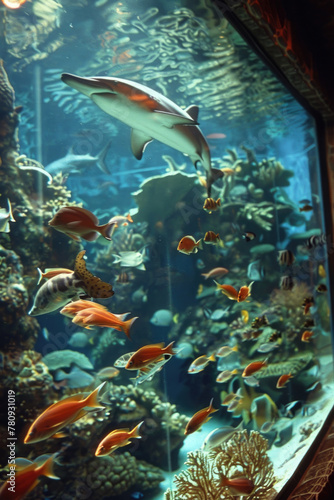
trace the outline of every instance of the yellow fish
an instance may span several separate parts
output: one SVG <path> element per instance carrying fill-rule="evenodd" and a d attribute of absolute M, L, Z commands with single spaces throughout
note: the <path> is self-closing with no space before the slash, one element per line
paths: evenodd
<path fill-rule="evenodd" d="M 241 310 L 241 315 L 244 323 L 247 324 L 249 319 L 249 314 L 247 310 Z"/>

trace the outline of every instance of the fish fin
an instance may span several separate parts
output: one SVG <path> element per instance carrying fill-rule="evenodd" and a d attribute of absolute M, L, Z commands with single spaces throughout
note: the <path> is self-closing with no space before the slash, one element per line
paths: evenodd
<path fill-rule="evenodd" d="M 141 427 L 144 423 L 144 421 L 141 421 L 141 422 L 137 424 L 133 430 L 131 432 L 131 437 L 135 438 L 139 438 L 143 437 L 139 434 L 139 431 Z"/>
<path fill-rule="evenodd" d="M 107 174 L 109 174 L 110 173 L 106 165 L 105 164 L 105 158 L 107 154 L 110 147 L 112 141 L 110 139 L 98 155 L 97 160 L 97 165 L 101 171 Z"/>
<path fill-rule="evenodd" d="M 95 231 L 91 231 L 85 234 L 81 235 L 81 238 L 87 241 L 94 241 L 99 237 L 99 233 Z"/>
<path fill-rule="evenodd" d="M 85 291 L 90 297 L 99 298 L 106 298 L 111 297 L 114 293 L 112 287 L 109 283 L 104 282 L 99 278 L 95 276 L 89 271 L 86 269 L 86 265 L 83 257 L 86 251 L 84 250 L 77 255 L 75 262 L 74 274 L 81 280 L 82 280 L 84 285 L 83 287 Z"/>
<path fill-rule="evenodd" d="M 37 268 L 39 278 L 37 284 L 38 286 L 43 278 L 43 274 L 40 268 Z"/>
<path fill-rule="evenodd" d="M 57 432 L 51 436 L 52 438 L 59 439 L 63 438 L 68 437 L 68 434 L 64 432 Z"/>
<path fill-rule="evenodd" d="M 101 407 L 99 402 L 98 399 L 99 394 L 102 389 L 106 383 L 107 382 L 104 382 L 98 386 L 91 394 L 89 394 L 85 400 L 85 407 L 95 408 L 96 407 Z"/>
<path fill-rule="evenodd" d="M 130 340 L 130 329 L 133 323 L 139 317 L 135 317 L 133 318 L 132 318 L 123 322 L 122 325 L 122 329 L 123 331 Z"/>
<path fill-rule="evenodd" d="M 111 240 L 112 237 L 114 232 L 117 227 L 117 224 L 108 222 L 108 223 L 105 224 L 97 227 L 100 233 L 105 239 L 110 240 Z"/>
<path fill-rule="evenodd" d="M 70 237 L 71 238 L 76 241 L 80 241 L 80 238 L 77 236 L 66 232 L 66 235 Z"/>
<path fill-rule="evenodd" d="M 191 118 L 188 118 L 181 115 L 163 111 L 158 110 L 154 110 L 154 112 L 158 121 L 160 121 L 162 125 L 168 128 L 172 128 L 177 125 L 198 125 L 198 123 Z"/>
<path fill-rule="evenodd" d="M 214 362 L 216 360 L 215 355 L 213 352 L 208 359 L 209 361 L 213 361 Z"/>
<path fill-rule="evenodd" d="M 185 109 L 186 113 L 190 115 L 190 117 L 195 121 L 193 122 L 198 122 L 199 107 L 196 105 L 191 105 Z"/>
<path fill-rule="evenodd" d="M 40 467 L 40 473 L 43 475 L 53 479 L 60 479 L 59 477 L 55 475 L 53 468 L 53 467 L 57 454 L 52 454 L 54 455 L 49 456 Z M 42 458 L 44 456 L 40 457 L 36 460 L 37 463 L 37 460 L 42 459 Z"/>
<path fill-rule="evenodd" d="M 198 247 L 199 249 L 203 249 L 203 246 L 202 239 L 201 239 L 197 241 Z"/>
<path fill-rule="evenodd" d="M 16 222 L 15 218 L 14 217 L 12 212 L 12 208 L 10 200 L 7 197 L 8 210 L 9 216 L 9 220 L 12 222 Z"/>
<path fill-rule="evenodd" d="M 139 160 L 141 159 L 144 151 L 147 145 L 148 144 L 153 140 L 152 137 L 151 137 L 144 133 L 136 129 L 132 129 L 131 134 L 131 149 L 134 156 Z"/>
<path fill-rule="evenodd" d="M 146 268 L 144 264 L 143 263 L 138 266 L 136 266 L 136 270 L 137 269 L 144 271 L 146 270 Z"/>
<path fill-rule="evenodd" d="M 207 172 L 206 180 L 207 186 L 207 194 L 210 199 L 211 196 L 211 188 L 213 183 L 218 179 L 224 177 L 225 173 L 220 170 L 221 169 L 211 168 L 210 172 Z"/>
<path fill-rule="evenodd" d="M 166 346 L 164 350 L 164 354 L 168 354 L 175 355 L 176 353 L 177 352 L 173 350 L 173 346 L 175 342 L 176 341 L 172 341 L 169 345 Z"/>
<path fill-rule="evenodd" d="M 25 458 L 19 457 L 15 459 L 15 470 L 19 471 L 31 466 L 34 462 Z"/>
<path fill-rule="evenodd" d="M 129 222 L 132 223 L 133 223 L 133 220 L 130 214 L 130 212 L 126 217 Z"/>

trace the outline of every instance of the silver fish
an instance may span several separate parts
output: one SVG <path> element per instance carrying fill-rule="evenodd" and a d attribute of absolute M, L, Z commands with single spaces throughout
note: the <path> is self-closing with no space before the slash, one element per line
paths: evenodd
<path fill-rule="evenodd" d="M 125 251 L 119 252 L 119 255 L 113 254 L 112 255 L 114 259 L 114 263 L 120 263 L 121 267 L 135 267 L 140 270 L 146 270 L 144 263 L 143 263 L 145 255 L 145 250 L 144 248 L 141 252 L 131 251 Z"/>
<path fill-rule="evenodd" d="M 278 343 L 268 342 L 266 343 L 261 344 L 257 350 L 258 352 L 263 353 L 267 353 L 272 351 L 276 348 L 280 346 L 279 345 Z"/>
<path fill-rule="evenodd" d="M 84 288 L 84 282 L 76 276 L 74 272 L 71 274 L 67 274 L 63 273 L 53 277 L 43 284 L 39 289 L 34 299 L 33 305 L 28 314 L 32 316 L 35 316 L 48 313 L 56 310 L 66 305 L 70 301 L 74 299 L 77 300 L 81 296 L 86 294 Z"/>
<path fill-rule="evenodd" d="M 216 447 L 225 442 L 229 440 L 235 433 L 243 430 L 243 420 L 236 428 L 230 426 L 225 426 L 215 429 L 208 434 L 205 439 L 202 445 L 201 449 L 206 452 L 210 451 L 212 448 Z"/>
<path fill-rule="evenodd" d="M 110 146 L 111 142 L 110 140 L 106 145 L 96 157 L 94 157 L 88 154 L 84 155 L 74 155 L 71 149 L 64 157 L 54 161 L 46 166 L 45 168 L 50 174 L 54 175 L 60 172 L 64 175 L 67 174 L 81 173 L 87 169 L 93 166 L 97 165 L 100 170 L 105 173 L 110 174 L 104 162 L 106 156 Z"/>
<path fill-rule="evenodd" d="M 8 208 L 7 209 L 3 208 L 0 208 L 0 232 L 9 233 L 10 231 L 10 227 L 9 222 L 16 222 L 13 216 L 10 200 L 7 197 L 7 204 Z"/>

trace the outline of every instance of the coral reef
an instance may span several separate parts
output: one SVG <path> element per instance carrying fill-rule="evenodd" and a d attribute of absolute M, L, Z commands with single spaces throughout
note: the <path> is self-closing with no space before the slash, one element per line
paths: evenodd
<path fill-rule="evenodd" d="M 67 350 L 57 350 L 45 355 L 43 358 L 43 362 L 47 365 L 50 370 L 56 370 L 60 368 L 69 368 L 73 364 L 74 364 L 83 369 L 93 369 L 94 367 L 85 354 L 76 351 L 65 349 Z"/>
<path fill-rule="evenodd" d="M 266 500 L 273 497 L 275 492 L 273 486 L 275 482 L 273 466 L 266 453 L 267 449 L 267 441 L 257 431 L 251 431 L 249 435 L 245 430 L 234 434 L 232 438 L 226 443 L 208 453 L 199 450 L 188 454 L 188 458 L 186 462 L 188 469 L 175 477 L 174 481 L 176 485 L 175 491 L 168 490 L 165 494 L 165 500 L 191 500 L 195 499 L 200 500 L 232 500 L 236 497 L 229 490 L 228 486 L 222 486 L 221 481 L 223 475 L 229 479 L 241 477 L 246 478 L 254 484 L 254 490 L 247 496 L 247 500 Z"/>

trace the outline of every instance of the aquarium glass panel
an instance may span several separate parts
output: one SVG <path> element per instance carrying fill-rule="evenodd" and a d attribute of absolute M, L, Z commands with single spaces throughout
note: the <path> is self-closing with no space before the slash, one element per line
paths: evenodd
<path fill-rule="evenodd" d="M 307 112 L 211 1 L 127 0 L 1 0 L 2 33 L 0 77 L 0 281 L 2 398 L 1 479 L 6 481 L 8 461 L 22 456 L 20 469 L 10 468 L 4 490 L 13 486 L 23 495 L 32 487 L 31 498 L 76 499 L 116 499 L 274 498 L 294 473 L 320 431 L 332 406 L 333 372 L 327 262 L 334 245 L 326 235 L 314 118 Z"/>

